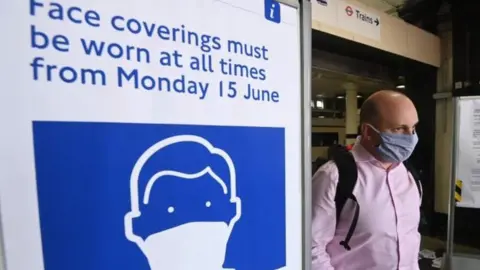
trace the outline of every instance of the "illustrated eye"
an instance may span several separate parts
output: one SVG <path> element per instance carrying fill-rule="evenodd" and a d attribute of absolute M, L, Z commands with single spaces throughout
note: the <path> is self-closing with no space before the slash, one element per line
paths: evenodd
<path fill-rule="evenodd" d="M 205 205 L 207 208 L 211 207 L 211 202 L 209 201 L 208 200 L 205 204 Z"/>
<path fill-rule="evenodd" d="M 173 206 L 169 206 L 171 207 L 168 207 L 167 211 L 169 212 L 167 213 L 172 213 L 176 210 L 175 209 Z"/>

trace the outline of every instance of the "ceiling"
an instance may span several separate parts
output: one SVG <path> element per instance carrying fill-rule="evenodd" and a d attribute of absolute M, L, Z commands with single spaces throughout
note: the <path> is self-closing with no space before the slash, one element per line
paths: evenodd
<path fill-rule="evenodd" d="M 361 95 L 366 96 L 376 91 L 383 89 L 391 89 L 395 87 L 393 82 L 388 82 L 372 78 L 361 77 L 324 69 L 312 68 L 312 97 L 334 97 L 345 94 L 345 84 L 352 83 L 356 85 L 358 93 Z M 406 0 L 356 0 L 376 10 L 387 13 L 394 16 L 398 16 L 397 10 L 403 6 Z"/>
<path fill-rule="evenodd" d="M 348 83 L 352 83 L 356 85 L 358 93 L 367 96 L 372 93 L 382 89 L 390 89 L 394 86 L 392 82 L 386 82 L 375 79 L 346 74 L 327 70 L 314 69 L 312 71 L 312 97 L 333 97 L 345 94 L 345 85 Z"/>
<path fill-rule="evenodd" d="M 378 10 L 389 14 L 395 16 L 397 16 L 397 9 L 401 7 L 404 4 L 405 0 L 356 0 L 376 10 Z"/>

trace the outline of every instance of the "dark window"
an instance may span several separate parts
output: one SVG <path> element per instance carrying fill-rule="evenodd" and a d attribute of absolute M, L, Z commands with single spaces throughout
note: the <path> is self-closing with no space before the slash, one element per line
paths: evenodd
<path fill-rule="evenodd" d="M 312 147 L 326 147 L 338 144 L 338 133 L 332 132 L 313 132 L 312 135 Z"/>

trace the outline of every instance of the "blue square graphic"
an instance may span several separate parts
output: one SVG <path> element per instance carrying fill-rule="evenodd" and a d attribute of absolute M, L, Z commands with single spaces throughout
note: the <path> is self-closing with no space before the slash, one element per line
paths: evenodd
<path fill-rule="evenodd" d="M 38 121 L 33 123 L 33 131 L 40 220 L 45 270 L 159 270 L 169 266 L 171 270 L 189 268 L 189 263 L 199 270 L 233 269 L 242 270 L 274 270 L 286 265 L 285 185 L 285 141 L 284 128 L 237 127 L 148 124 L 71 122 L 48 122 Z"/>
<path fill-rule="evenodd" d="M 281 8 L 280 3 L 275 0 L 264 0 L 265 5 L 264 6 L 264 15 L 266 19 L 275 23 L 280 23 L 281 21 Z"/>

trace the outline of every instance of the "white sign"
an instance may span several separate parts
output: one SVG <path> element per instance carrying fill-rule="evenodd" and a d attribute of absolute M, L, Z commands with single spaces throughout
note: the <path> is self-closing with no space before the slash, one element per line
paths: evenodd
<path fill-rule="evenodd" d="M 337 26 L 354 34 L 363 36 L 377 41 L 381 41 L 381 26 L 380 15 L 374 12 L 368 11 L 351 4 L 350 4 L 345 1 L 338 1 L 337 6 Z"/>
<path fill-rule="evenodd" d="M 298 10 L 271 0 L 214 1 L 210 0 L 158 1 L 92 0 L 20 0 L 0 2 L 4 33 L 1 45 L 0 148 L 0 209 L 7 270 L 139 270 L 302 269 L 302 199 L 301 88 L 299 25 Z"/>
<path fill-rule="evenodd" d="M 457 121 L 457 139 L 456 146 L 457 156 L 455 164 L 456 170 L 457 180 L 461 181 L 461 189 L 457 190 L 460 196 L 460 200 L 456 205 L 460 207 L 480 208 L 480 99 L 463 98 L 458 101 L 457 110 L 458 110 Z"/>
<path fill-rule="evenodd" d="M 321 0 L 323 1 L 312 1 L 312 19 L 321 23 L 324 23 L 328 25 L 336 27 L 337 21 L 337 16 L 336 11 L 337 1 L 327 1 Z"/>
<path fill-rule="evenodd" d="M 350 4 L 348 2 L 341 0 L 335 1 L 314 1 L 312 4 L 312 16 L 313 20 L 335 27 L 345 30 L 354 34 L 366 37 L 377 41 L 381 40 L 381 20 L 380 15 L 374 12 L 365 10 Z"/>

